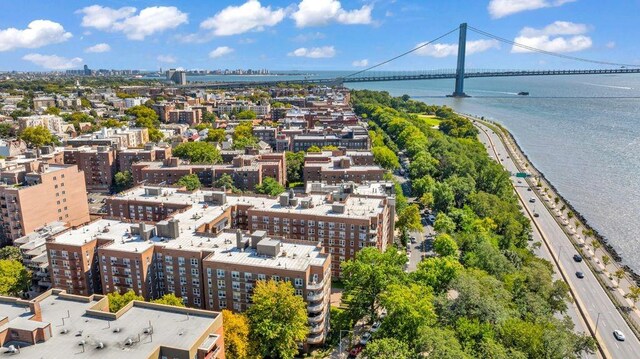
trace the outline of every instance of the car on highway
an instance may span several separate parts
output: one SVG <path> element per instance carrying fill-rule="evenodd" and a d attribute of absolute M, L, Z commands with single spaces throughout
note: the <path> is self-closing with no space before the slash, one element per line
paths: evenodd
<path fill-rule="evenodd" d="M 533 197 L 532 196 L 529 200 L 530 203 L 535 203 L 536 201 L 537 200 Z"/>
<path fill-rule="evenodd" d="M 358 344 L 359 345 L 354 346 L 349 352 L 348 358 L 357 358 L 359 354 L 363 351 L 364 347 L 363 346 Z"/>
<path fill-rule="evenodd" d="M 531 188 L 527 188 L 527 191 L 532 191 L 532 189 Z"/>
<path fill-rule="evenodd" d="M 584 273 L 580 271 L 577 271 L 576 273 L 576 277 L 581 279 L 584 278 Z"/>
<path fill-rule="evenodd" d="M 363 334 L 359 342 L 359 344 L 364 346 L 365 345 L 370 341 L 371 337 L 372 336 L 370 332 L 367 332 Z"/>
<path fill-rule="evenodd" d="M 619 341 L 625 341 L 626 338 L 624 334 L 619 330 L 614 330 L 613 333 L 614 337 Z"/>
<path fill-rule="evenodd" d="M 576 254 L 573 257 L 574 261 L 577 262 L 581 262 L 583 259 L 580 255 Z"/>
<path fill-rule="evenodd" d="M 533 216 L 537 218 L 538 216 L 539 218 L 539 213 L 535 212 L 534 211 Z"/>

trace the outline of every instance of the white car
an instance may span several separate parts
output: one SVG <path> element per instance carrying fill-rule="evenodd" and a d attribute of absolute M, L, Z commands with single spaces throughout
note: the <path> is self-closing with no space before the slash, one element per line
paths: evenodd
<path fill-rule="evenodd" d="M 624 334 L 619 330 L 614 330 L 613 334 L 615 338 L 619 341 L 625 341 L 626 338 Z"/>
<path fill-rule="evenodd" d="M 372 336 L 370 332 L 367 332 L 363 334 L 359 342 L 360 344 L 364 346 L 365 345 L 370 341 L 371 337 Z"/>
<path fill-rule="evenodd" d="M 429 215 L 428 218 L 429 221 L 434 222 L 436 218 L 435 217 L 434 215 Z"/>
<path fill-rule="evenodd" d="M 372 333 L 376 332 L 380 327 L 381 323 L 377 321 L 373 323 L 370 330 Z"/>

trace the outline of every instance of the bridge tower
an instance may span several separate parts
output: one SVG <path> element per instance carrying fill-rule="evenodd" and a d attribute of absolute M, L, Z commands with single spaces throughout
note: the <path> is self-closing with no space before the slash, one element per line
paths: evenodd
<path fill-rule="evenodd" d="M 461 23 L 459 30 L 459 36 L 458 51 L 457 64 L 455 86 L 455 90 L 451 96 L 454 97 L 470 97 L 464 93 L 465 57 L 466 47 L 466 43 L 467 23 Z"/>

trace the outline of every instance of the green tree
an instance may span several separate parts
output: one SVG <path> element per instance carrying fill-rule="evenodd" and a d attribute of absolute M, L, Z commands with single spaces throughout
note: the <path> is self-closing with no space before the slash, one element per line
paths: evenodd
<path fill-rule="evenodd" d="M 123 294 L 118 293 L 120 292 L 115 292 L 107 294 L 108 299 L 109 303 L 109 310 L 111 313 L 115 313 L 125 306 L 130 302 L 134 300 L 144 301 L 144 297 L 135 294 L 134 290 L 130 290 Z"/>
<path fill-rule="evenodd" d="M 446 213 L 450 207 L 453 207 L 455 198 L 453 191 L 449 185 L 445 183 L 441 182 L 436 184 L 433 192 L 434 202 L 434 209 Z"/>
<path fill-rule="evenodd" d="M 87 98 L 83 97 L 80 98 L 81 102 L 81 106 L 85 108 L 91 108 L 91 104 L 89 100 Z"/>
<path fill-rule="evenodd" d="M 257 117 L 256 113 L 250 110 L 244 110 L 246 111 L 241 111 L 236 114 L 236 119 L 245 120 L 249 120 L 254 119 Z"/>
<path fill-rule="evenodd" d="M 133 187 L 134 183 L 133 177 L 130 171 L 118 171 L 114 176 L 114 188 L 115 192 L 121 192 Z"/>
<path fill-rule="evenodd" d="M 321 148 L 318 148 L 320 147 L 314 145 L 314 146 L 309 147 L 306 151 L 308 153 L 318 153 L 322 152 Z"/>
<path fill-rule="evenodd" d="M 625 274 L 625 270 L 620 268 L 615 271 L 613 275 L 617 279 L 618 283 L 624 278 Z M 1 254 L 0 257 L 1 259 Z"/>
<path fill-rule="evenodd" d="M 60 115 L 60 109 L 56 107 L 49 107 L 45 110 L 45 114 L 54 115 Z"/>
<path fill-rule="evenodd" d="M 455 222 L 448 216 L 444 213 L 439 213 L 436 217 L 434 224 L 434 228 L 436 232 L 443 233 L 447 233 L 451 234 L 455 232 L 456 228 Z"/>
<path fill-rule="evenodd" d="M 413 283 L 408 285 L 394 284 L 389 285 L 379 298 L 382 305 L 387 311 L 387 316 L 382 323 L 380 330 L 380 335 L 384 337 L 394 338 L 406 343 L 410 343 L 416 332 L 421 328 L 435 324 L 436 317 L 433 304 L 433 296 L 429 287 L 424 286 Z"/>
<path fill-rule="evenodd" d="M 228 358 L 242 359 L 246 359 L 250 358 L 250 351 L 249 337 L 250 329 L 248 320 L 245 314 L 237 313 L 239 314 L 234 313 L 229 310 L 222 310 L 224 327 L 224 337 L 225 353 Z"/>
<path fill-rule="evenodd" d="M 177 185 L 185 187 L 188 191 L 193 191 L 199 189 L 202 185 L 197 174 L 190 174 L 182 177 L 176 182 Z"/>
<path fill-rule="evenodd" d="M 384 338 L 372 342 L 368 344 L 363 352 L 363 357 L 370 359 L 387 359 L 391 358 L 398 359 L 409 359 L 414 357 L 409 349 L 407 343 L 393 338 Z"/>
<path fill-rule="evenodd" d="M 456 279 L 463 269 L 463 267 L 456 258 L 448 257 L 435 257 L 433 258 L 427 258 L 418 263 L 417 270 L 412 273 L 412 278 L 416 281 L 433 289 L 435 293 L 439 293 L 445 291 L 453 280 Z"/>
<path fill-rule="evenodd" d="M 285 188 L 277 181 L 271 177 L 265 177 L 261 184 L 255 186 L 255 192 L 261 194 L 266 194 L 272 196 L 276 196 L 285 191 Z"/>
<path fill-rule="evenodd" d="M 232 137 L 233 141 L 233 147 L 236 149 L 243 149 L 247 147 L 253 146 L 258 143 L 258 139 L 253 135 L 253 125 L 251 121 L 244 121 L 235 127 Z"/>
<path fill-rule="evenodd" d="M 365 316 L 372 320 L 376 317 L 380 306 L 380 296 L 391 284 L 398 283 L 404 280 L 405 274 L 403 268 L 407 260 L 405 255 L 392 248 L 382 253 L 376 247 L 366 247 L 357 252 L 354 259 L 342 263 L 342 277 L 345 288 L 343 295 L 343 299 L 348 306 L 349 316 L 354 319 L 359 319 Z"/>
<path fill-rule="evenodd" d="M 455 240 L 449 235 L 445 233 L 440 233 L 442 234 L 437 235 L 433 243 L 433 247 L 435 252 L 439 255 L 443 257 L 452 256 L 458 256 L 458 246 Z"/>
<path fill-rule="evenodd" d="M 52 144 L 56 142 L 56 138 L 52 135 L 48 128 L 41 126 L 36 126 L 34 127 L 27 127 L 21 132 L 19 137 L 24 141 L 25 141 L 30 148 L 38 148 L 44 145 Z"/>
<path fill-rule="evenodd" d="M 222 157 L 218 149 L 211 143 L 198 141 L 200 142 L 188 142 L 180 144 L 173 149 L 173 155 L 174 155 L 182 159 L 188 160 L 193 163 L 210 164 L 214 164 L 222 162 Z"/>
<path fill-rule="evenodd" d="M 7 247 L 0 248 L 0 260 L 13 260 L 21 262 L 22 260 L 22 256 L 21 252 L 19 248 L 15 246 L 5 246 Z"/>
<path fill-rule="evenodd" d="M 627 298 L 631 299 L 634 305 L 640 300 L 640 287 L 634 285 L 629 287 L 629 292 L 624 296 Z"/>
<path fill-rule="evenodd" d="M 607 255 L 603 255 L 601 258 L 602 262 L 605 267 L 609 265 L 611 262 L 611 258 Z"/>
<path fill-rule="evenodd" d="M 394 152 L 385 146 L 379 146 L 377 147 L 373 147 L 372 152 L 374 157 L 374 161 L 379 165 L 384 168 L 388 170 L 395 170 L 401 167 L 398 158 Z"/>
<path fill-rule="evenodd" d="M 18 296 L 23 291 L 28 290 L 31 279 L 31 273 L 24 267 L 20 261 L 9 259 L 0 259 L 0 295 L 9 296 Z"/>
<path fill-rule="evenodd" d="M 423 229 L 421 221 L 421 218 L 418 206 L 414 204 L 409 205 L 399 214 L 397 222 L 397 227 L 402 231 L 420 231 Z"/>
<path fill-rule="evenodd" d="M 0 138 L 10 138 L 14 137 L 16 133 L 16 129 L 12 124 L 6 123 L 0 123 Z"/>
<path fill-rule="evenodd" d="M 122 122 L 114 118 L 110 118 L 101 122 L 100 125 L 104 127 L 111 128 L 117 128 L 125 126 L 125 123 Z"/>
<path fill-rule="evenodd" d="M 226 140 L 226 135 L 224 130 L 222 129 L 209 129 L 207 136 L 205 140 L 208 142 L 220 143 Z"/>
<path fill-rule="evenodd" d="M 302 297 L 294 294 L 294 288 L 290 282 L 278 282 L 271 280 L 267 281 L 258 281 L 254 290 L 253 303 L 247 312 L 250 329 L 249 335 L 251 342 L 255 347 L 255 353 L 262 357 L 279 358 L 285 359 L 294 357 L 298 350 L 298 344 L 305 339 L 309 330 L 306 305 Z"/>
<path fill-rule="evenodd" d="M 287 151 L 285 154 L 286 158 L 287 174 L 287 179 L 289 183 L 303 182 L 304 157 L 305 153 L 301 151 L 297 152 L 293 152 Z"/>
<path fill-rule="evenodd" d="M 221 175 L 221 177 L 216 180 L 213 185 L 216 188 L 224 188 L 233 192 L 237 192 L 238 190 L 234 185 L 234 181 L 230 174 L 224 173 L 226 174 Z"/>
<path fill-rule="evenodd" d="M 162 296 L 163 297 L 150 301 L 153 303 L 161 304 L 179 307 L 185 307 L 185 306 L 181 298 L 177 297 L 174 293 L 169 293 Z"/>
<path fill-rule="evenodd" d="M 325 145 L 324 147 L 323 145 L 321 149 L 324 151 L 334 151 L 340 149 L 336 146 L 332 145 Z"/>

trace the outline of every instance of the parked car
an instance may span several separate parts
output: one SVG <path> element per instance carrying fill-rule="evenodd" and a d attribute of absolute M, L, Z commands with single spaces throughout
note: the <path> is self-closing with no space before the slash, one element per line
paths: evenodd
<path fill-rule="evenodd" d="M 416 243 L 417 240 L 415 236 L 411 236 L 410 239 L 411 243 Z"/>
<path fill-rule="evenodd" d="M 434 222 L 436 218 L 434 215 L 430 214 L 428 217 L 428 219 L 430 222 Z"/>
<path fill-rule="evenodd" d="M 372 334 L 369 332 L 367 332 L 363 334 L 359 342 L 359 344 L 364 346 L 365 345 L 370 341 Z"/>
<path fill-rule="evenodd" d="M 579 255 L 577 254 L 573 256 L 574 261 L 576 262 L 580 262 L 584 259 Z"/>
<path fill-rule="evenodd" d="M 372 333 L 376 332 L 380 327 L 381 323 L 377 321 L 373 323 L 370 330 Z"/>
<path fill-rule="evenodd" d="M 364 348 L 363 346 L 358 344 L 359 345 L 354 346 L 349 352 L 348 358 L 355 358 L 362 352 Z"/>
<path fill-rule="evenodd" d="M 577 272 L 576 273 L 576 277 L 581 279 L 584 278 L 584 273 L 580 271 L 579 271 Z"/>
<path fill-rule="evenodd" d="M 624 334 L 619 330 L 614 330 L 613 334 L 615 338 L 619 341 L 625 341 L 626 338 Z"/>

